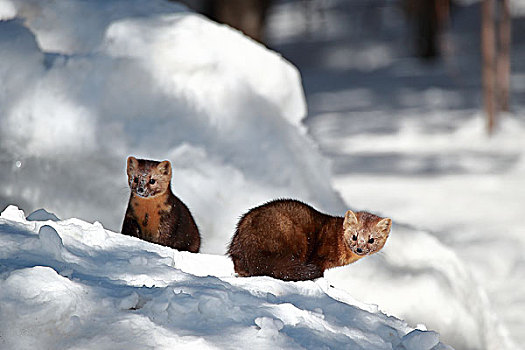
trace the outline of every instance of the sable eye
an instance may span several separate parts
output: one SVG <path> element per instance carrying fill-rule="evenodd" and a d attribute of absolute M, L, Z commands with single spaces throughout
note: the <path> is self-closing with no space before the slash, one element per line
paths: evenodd
<path fill-rule="evenodd" d="M 374 238 L 370 238 L 368 241 L 368 243 L 372 244 L 373 242 L 374 244 Z"/>
<path fill-rule="evenodd" d="M 133 183 L 138 183 L 138 177 L 134 177 L 133 181 L 135 182 Z"/>
<path fill-rule="evenodd" d="M 156 180 L 154 179 L 150 179 L 149 182 L 149 184 L 153 185 L 154 183 L 155 185 Z"/>
<path fill-rule="evenodd" d="M 353 235 L 352 238 L 352 240 L 356 241 L 357 239 L 357 235 Z"/>

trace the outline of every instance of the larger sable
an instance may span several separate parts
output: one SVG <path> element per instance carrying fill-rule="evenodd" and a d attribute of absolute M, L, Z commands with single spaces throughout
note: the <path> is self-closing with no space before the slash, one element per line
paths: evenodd
<path fill-rule="evenodd" d="M 196 224 L 187 206 L 177 197 L 173 194 L 170 187 L 172 171 L 170 161 L 159 162 L 151 160 L 137 159 L 129 156 L 127 163 L 127 169 L 128 181 L 131 191 L 130 197 L 121 232 L 127 235 L 134 236 L 144 240 L 185 251 L 198 252 L 200 247 L 200 235 Z"/>
<path fill-rule="evenodd" d="M 286 280 L 307 280 L 322 277 L 325 269 L 349 264 L 367 255 L 375 253 L 383 247 L 390 232 L 391 220 L 365 212 L 353 212 L 348 210 L 344 218 L 321 213 L 305 203 L 294 200 L 284 199 L 269 202 L 251 210 L 241 218 L 227 252 L 234 263 L 234 269 L 239 276 L 257 276 L 264 275 Z"/>

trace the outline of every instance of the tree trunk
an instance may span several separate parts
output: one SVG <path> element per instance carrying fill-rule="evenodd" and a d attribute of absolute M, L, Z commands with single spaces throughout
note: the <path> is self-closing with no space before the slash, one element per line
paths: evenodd
<path fill-rule="evenodd" d="M 482 12 L 481 44 L 482 46 L 482 73 L 483 95 L 485 113 L 487 117 L 487 129 L 489 134 L 492 134 L 494 128 L 496 115 L 495 92 L 496 82 L 496 72 L 495 51 L 496 45 L 495 34 L 494 7 L 495 3 L 494 0 L 483 0 L 481 8 Z"/>
<path fill-rule="evenodd" d="M 227 24 L 242 31 L 246 35 L 262 43 L 264 42 L 264 27 L 267 11 L 271 3 L 271 0 L 214 0 L 216 18 L 219 22 Z"/>
<path fill-rule="evenodd" d="M 498 35 L 499 41 L 499 47 L 497 59 L 497 92 L 498 106 L 501 111 L 509 111 L 509 101 L 510 79 L 510 57 L 511 35 L 511 24 L 509 0 L 501 0 L 500 3 Z"/>

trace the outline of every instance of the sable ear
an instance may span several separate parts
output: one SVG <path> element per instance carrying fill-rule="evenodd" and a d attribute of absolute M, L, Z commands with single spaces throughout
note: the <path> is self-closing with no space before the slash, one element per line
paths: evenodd
<path fill-rule="evenodd" d="M 391 219 L 387 218 L 385 218 L 383 219 L 377 223 L 376 227 L 378 231 L 384 234 L 388 234 L 390 231 L 392 223 Z"/>
<path fill-rule="evenodd" d="M 138 161 L 135 157 L 131 156 L 127 158 L 127 170 L 128 172 L 133 170 L 137 168 L 138 166 Z"/>
<path fill-rule="evenodd" d="M 166 160 L 158 164 L 157 167 L 158 170 L 161 174 L 171 176 L 171 164 L 170 162 Z"/>
<path fill-rule="evenodd" d="M 350 210 L 348 210 L 345 215 L 343 224 L 343 228 L 346 230 L 348 227 L 352 226 L 357 225 L 358 221 L 356 216 L 355 213 Z"/>

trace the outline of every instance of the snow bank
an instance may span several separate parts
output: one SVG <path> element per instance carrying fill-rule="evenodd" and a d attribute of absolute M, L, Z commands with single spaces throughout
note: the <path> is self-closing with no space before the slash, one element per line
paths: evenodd
<path fill-rule="evenodd" d="M 2 348 L 76 349 L 153 348 L 157 349 L 186 348 L 212 349 L 221 348 L 277 348 L 282 349 L 315 348 L 390 349 L 404 350 L 451 349 L 440 342 L 437 333 L 409 328 L 405 322 L 382 314 L 376 307 L 356 302 L 346 293 L 329 286 L 325 280 L 301 282 L 285 282 L 266 277 L 250 278 L 234 278 L 232 264 L 226 257 L 180 252 L 106 230 L 98 223 L 92 224 L 76 219 L 61 221 L 28 221 L 17 207 L 10 206 L 0 215 L 0 318 L 9 321 L 0 323 L 0 344 Z"/>
<path fill-rule="evenodd" d="M 218 25 L 177 5 L 162 1 L 4 1 L 0 18 L 15 18 L 0 24 L 0 78 L 6 88 L 0 90 L 0 171 L 6 185 L 0 189 L 0 204 L 15 203 L 29 210 L 46 207 L 62 218 L 74 216 L 102 222 L 108 228 L 119 231 L 127 201 L 125 161 L 128 155 L 157 159 L 169 159 L 174 167 L 173 190 L 191 209 L 203 234 L 203 251 L 223 253 L 238 217 L 254 205 L 276 197 L 295 197 L 314 203 L 326 210 L 342 212 L 344 207 L 340 198 L 331 187 L 329 166 L 306 135 L 300 121 L 307 112 L 298 70 L 278 55 L 225 26 Z"/>

